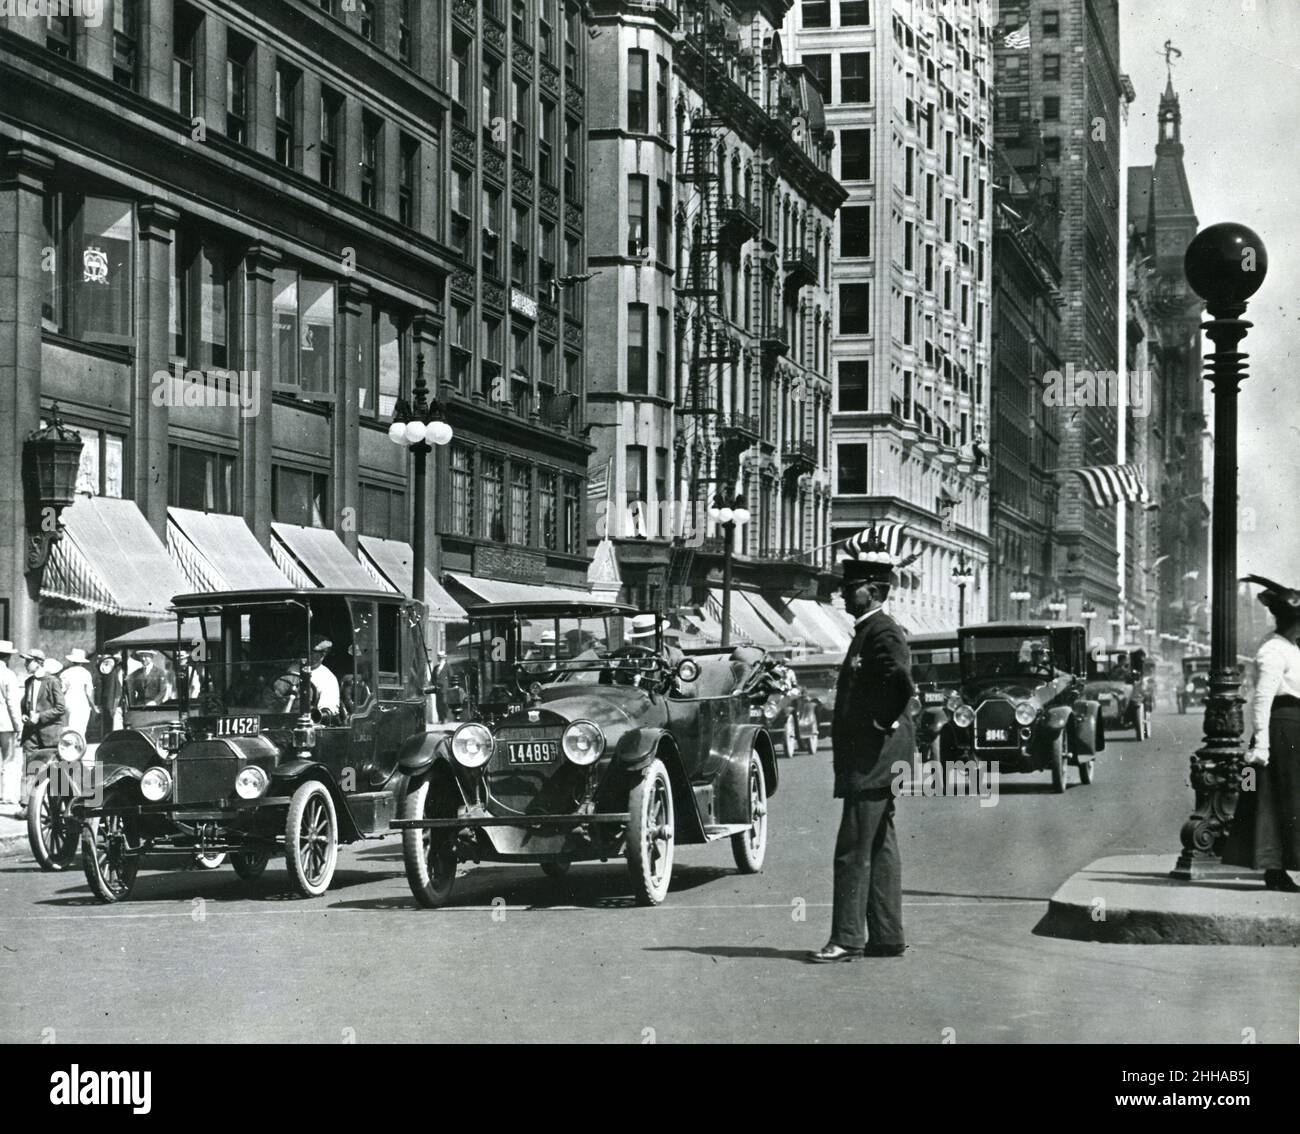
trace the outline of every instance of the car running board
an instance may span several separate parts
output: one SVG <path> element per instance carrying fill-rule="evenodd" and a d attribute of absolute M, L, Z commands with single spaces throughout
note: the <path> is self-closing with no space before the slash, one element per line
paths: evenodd
<path fill-rule="evenodd" d="M 719 824 L 705 826 L 705 836 L 708 841 L 713 841 L 751 831 L 751 825 L 747 824 Z"/>

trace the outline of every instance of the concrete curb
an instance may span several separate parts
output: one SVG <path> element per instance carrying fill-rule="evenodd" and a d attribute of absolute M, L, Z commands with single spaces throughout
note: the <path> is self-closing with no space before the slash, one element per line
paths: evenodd
<path fill-rule="evenodd" d="M 1300 895 L 1263 890 L 1261 872 L 1227 867 L 1210 868 L 1203 877 L 1187 883 L 1169 877 L 1176 855 L 1101 858 L 1071 877 L 1052 897 L 1048 911 L 1034 931 L 1038 935 L 1121 944 L 1187 944 L 1300 946 Z"/>
<path fill-rule="evenodd" d="M 25 833 L 9 835 L 0 835 L 0 858 L 15 856 L 28 851 L 28 841 Z"/>

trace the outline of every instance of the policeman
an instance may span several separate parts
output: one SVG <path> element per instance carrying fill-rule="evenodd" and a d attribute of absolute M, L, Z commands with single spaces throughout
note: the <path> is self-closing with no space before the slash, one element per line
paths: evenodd
<path fill-rule="evenodd" d="M 891 957 L 904 953 L 900 859 L 893 821 L 894 801 L 891 789 L 896 761 L 911 763 L 915 747 L 913 724 L 908 708 L 914 690 L 904 630 L 881 608 L 890 590 L 893 568 L 889 555 L 878 546 L 844 562 L 842 593 L 847 611 L 855 617 L 855 632 L 837 680 L 833 725 L 834 796 L 844 800 L 834 859 L 834 892 L 831 937 L 825 946 L 808 957 L 815 963 L 850 961 L 860 956 Z"/>

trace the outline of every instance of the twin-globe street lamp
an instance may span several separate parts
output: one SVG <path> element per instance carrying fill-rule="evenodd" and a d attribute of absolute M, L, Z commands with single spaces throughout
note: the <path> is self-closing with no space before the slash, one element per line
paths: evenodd
<path fill-rule="evenodd" d="M 952 568 L 951 576 L 958 588 L 959 594 L 959 606 L 958 627 L 964 625 L 965 605 L 965 589 L 974 580 L 975 574 L 974 568 L 965 561 L 964 552 L 959 552 L 959 560 Z"/>
<path fill-rule="evenodd" d="M 392 422 L 388 431 L 389 438 L 396 444 L 407 446 L 414 457 L 413 548 L 413 569 L 412 598 L 423 603 L 425 598 L 425 580 L 426 539 L 425 528 L 426 491 L 426 459 L 432 445 L 444 446 L 452 440 L 453 430 L 446 420 L 446 409 L 437 399 L 429 403 L 427 385 L 424 378 L 424 356 L 421 352 L 417 360 L 417 378 L 413 389 L 411 406 L 399 397 L 394 405 Z"/>
<path fill-rule="evenodd" d="M 729 504 L 726 497 L 721 497 L 719 505 L 708 508 L 708 517 L 723 527 L 723 585 L 721 644 L 724 648 L 730 645 L 730 622 L 732 579 L 732 558 L 735 529 L 748 523 L 752 515 L 744 505 L 744 497 L 738 494 Z"/>

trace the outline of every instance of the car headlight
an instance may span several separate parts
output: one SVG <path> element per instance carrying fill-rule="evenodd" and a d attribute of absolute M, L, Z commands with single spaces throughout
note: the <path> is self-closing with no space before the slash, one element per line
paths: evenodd
<path fill-rule="evenodd" d="M 171 774 L 164 768 L 155 766 L 148 769 L 142 777 L 140 784 L 141 793 L 147 801 L 158 802 L 167 798 L 171 793 L 173 782 Z"/>
<path fill-rule="evenodd" d="M 959 704 L 952 711 L 952 715 L 953 723 L 959 728 L 968 728 L 973 724 L 975 717 L 974 711 L 967 705 L 963 704 Z"/>
<path fill-rule="evenodd" d="M 957 692 L 953 691 L 946 697 L 945 706 L 950 713 L 955 711 L 962 703 L 961 695 Z"/>
<path fill-rule="evenodd" d="M 1195 688 L 1194 683 L 1189 681 L 1185 687 L 1185 692 L 1193 692 Z"/>
<path fill-rule="evenodd" d="M 1033 723 L 1037 716 L 1037 711 L 1035 707 L 1027 703 L 1022 703 L 1015 708 L 1015 718 L 1017 723 L 1022 726 L 1027 726 Z"/>
<path fill-rule="evenodd" d="M 487 762 L 491 755 L 493 747 L 492 735 L 487 727 L 478 723 L 467 723 L 456 730 L 452 737 L 451 746 L 453 756 L 459 764 L 467 768 L 479 768 Z"/>
<path fill-rule="evenodd" d="M 235 781 L 235 792 L 241 799 L 250 800 L 261 797 L 266 791 L 269 783 L 269 778 L 264 770 L 256 765 L 248 765 L 239 772 Z"/>
<path fill-rule="evenodd" d="M 762 712 L 767 721 L 773 721 L 778 714 L 779 710 L 779 698 L 771 697 L 762 705 Z"/>
<path fill-rule="evenodd" d="M 599 759 L 605 749 L 605 740 L 602 729 L 592 722 L 579 720 L 572 723 L 564 730 L 561 743 L 566 757 L 573 763 L 580 766 L 589 766 Z"/>
<path fill-rule="evenodd" d="M 81 733 L 71 729 L 62 731 L 57 746 L 57 756 L 59 760 L 70 764 L 80 762 L 86 750 L 86 743 Z"/>

